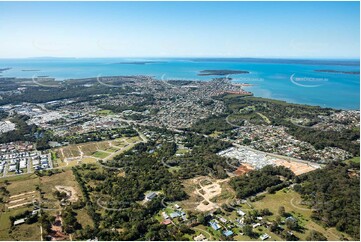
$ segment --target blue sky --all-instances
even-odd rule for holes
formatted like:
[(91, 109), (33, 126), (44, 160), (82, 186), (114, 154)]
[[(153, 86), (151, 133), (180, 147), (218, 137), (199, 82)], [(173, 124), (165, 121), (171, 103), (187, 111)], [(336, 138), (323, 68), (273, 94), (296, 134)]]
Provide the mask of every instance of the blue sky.
[(36, 57), (43, 56), (70, 57), (249, 57), (336, 58), (359, 58), (360, 46), (359, 2), (11, 2), (0, 2), (0, 58)]

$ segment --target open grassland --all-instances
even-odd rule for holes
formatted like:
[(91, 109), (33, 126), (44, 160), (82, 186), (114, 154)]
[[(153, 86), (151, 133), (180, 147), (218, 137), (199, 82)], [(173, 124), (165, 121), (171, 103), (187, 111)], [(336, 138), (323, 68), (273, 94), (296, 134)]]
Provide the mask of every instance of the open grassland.
[(56, 186), (60, 186), (71, 187), (75, 190), (76, 193), (75, 196), (81, 196), (81, 191), (79, 187), (71, 170), (68, 170), (63, 172), (51, 175), (52, 176), (46, 176), (40, 177), (40, 189), (43, 195), (44, 199), (46, 199), (50, 201), (54, 201), (58, 200), (53, 195), (56, 190), (57, 192)]
[(27, 176), (22, 176), (16, 177), (19, 179), (7, 179), (9, 183), (6, 187), (6, 189), (10, 192), (10, 196), (16, 195), (36, 190), (36, 187), (40, 185), (40, 182), (39, 177), (34, 174)]
[(360, 164), (360, 157), (354, 157), (350, 159), (345, 161), (347, 163), (351, 163), (352, 162), (353, 163)]
[(82, 208), (82, 209), (76, 211), (77, 214), (76, 217), (78, 221), (82, 226), (84, 228), (89, 225), (92, 228), (94, 228), (94, 225), (91, 218), (88, 214), (86, 208)]
[(12, 240), (40, 240), (40, 227), (39, 223), (35, 223), (30, 225), (29, 224), (25, 224), (19, 225), (16, 227), (11, 228), (10, 216), (15, 216), (29, 210), (30, 212), (31, 208), (25, 207), (24, 207), (16, 209), (5, 212), (1, 212), (0, 215), (0, 239), (1, 241)]
[(17, 226), (12, 229), (9, 235), (12, 239), (12, 240), (21, 241), (37, 241), (41, 239), (40, 225), (39, 223), (36, 223), (32, 224), (22, 224)]

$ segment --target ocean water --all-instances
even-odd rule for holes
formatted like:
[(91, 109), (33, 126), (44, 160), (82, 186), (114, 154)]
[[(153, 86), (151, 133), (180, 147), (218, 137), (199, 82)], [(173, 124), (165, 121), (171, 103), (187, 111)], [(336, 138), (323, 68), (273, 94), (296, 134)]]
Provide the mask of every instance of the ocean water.
[(193, 58), (163, 59), (136, 59), (114, 58), (94, 58), (90, 59), (82, 58), (30, 58), (26, 59), (0, 59), (0, 68), (12, 68), (0, 74), (4, 77), (27, 77), (46, 76), (53, 77), (59, 80), (103, 76), (126, 75), (146, 75), (165, 80), (199, 80), (206, 81), (219, 76), (198, 76), (199, 72), (203, 70), (240, 70), (249, 71), (249, 74), (230, 75), (234, 82), (253, 84), (245, 89), (252, 92), (255, 96), (276, 99), (294, 103), (306, 104), (343, 109), (360, 109), (360, 75), (330, 72), (318, 72), (314, 70), (332, 70), (341, 72), (360, 71), (359, 60), (350, 61), (342, 60), (296, 60), (274, 59), (229, 59), (209, 58), (197, 59)]

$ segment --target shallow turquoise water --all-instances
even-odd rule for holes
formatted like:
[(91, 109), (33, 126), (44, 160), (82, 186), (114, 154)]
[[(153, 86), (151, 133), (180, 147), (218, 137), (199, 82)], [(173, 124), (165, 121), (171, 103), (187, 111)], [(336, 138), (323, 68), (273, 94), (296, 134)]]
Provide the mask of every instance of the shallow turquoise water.
[[(76, 58), (62, 59), (64, 58), (30, 59), (0, 59), (0, 68), (12, 67), (13, 68), (0, 74), (5, 77), (22, 77), (45, 76), (54, 77), (59, 80), (74, 78), (120, 75), (148, 75), (167, 80), (175, 79), (180, 80), (209, 80), (217, 76), (198, 76), (199, 71), (208, 69), (215, 70), (245, 70), (250, 72), (249, 74), (231, 75), (235, 82), (253, 84), (254, 86), (245, 88), (258, 96), (298, 103), (345, 109), (360, 109), (360, 75), (336, 73), (314, 72), (318, 70), (359, 71), (360, 67), (358, 61), (328, 61), (318, 60), (308, 61), (286, 60), (242, 59), (135, 59), (113, 58), (75, 59)], [(122, 62), (138, 62), (140, 61), (152, 61), (146, 64), (118, 64)], [(35, 71), (22, 71), (31, 69)]]

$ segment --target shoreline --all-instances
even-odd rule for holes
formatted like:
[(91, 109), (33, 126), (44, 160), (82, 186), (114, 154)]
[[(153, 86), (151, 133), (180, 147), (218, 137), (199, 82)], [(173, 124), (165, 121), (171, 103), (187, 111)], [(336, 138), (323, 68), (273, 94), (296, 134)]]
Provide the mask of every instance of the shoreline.
[[(250, 96), (267, 99), (276, 100), (292, 104), (302, 105), (309, 106), (315, 106), (323, 108), (328, 108), (336, 110), (351, 111), (360, 111), (360, 107), (356, 108), (340, 108), (326, 105), (325, 106), (318, 104), (312, 103), (298, 102), (295, 100), (290, 101), (289, 99), (285, 98), (275, 98), (267, 96), (260, 95), (255, 93), (251, 90), (246, 90), (242, 88), (251, 88), (259, 85), (248, 83), (235, 83), (231, 82), (231, 86), (239, 87)], [(158, 79), (153, 76), (145, 75), (115, 75), (111, 76), (103, 76), (100, 78), (134, 78), (139, 79), (146, 78), (150, 78), (153, 80), (164, 81)], [(79, 81), (83, 81), (87, 80), (91, 81), (96, 82), (99, 77), (93, 77), (77, 78), (72, 79), (70, 78), (54, 79), (54, 82), (63, 82), (72, 81), (70, 82)], [(11, 77), (0, 76), (0, 82), (3, 80), (12, 80), (17, 81), (15, 80), (33, 81), (33, 78)], [(219, 78), (213, 78), (206, 80), (178, 80), (181, 81), (186, 81), (192, 83), (208, 82)], [(237, 95), (237, 92), (231, 93), (230, 91), (229, 94)], [(176, 79), (171, 81), (177, 81)], [(243, 95), (240, 92), (239, 95)]]

